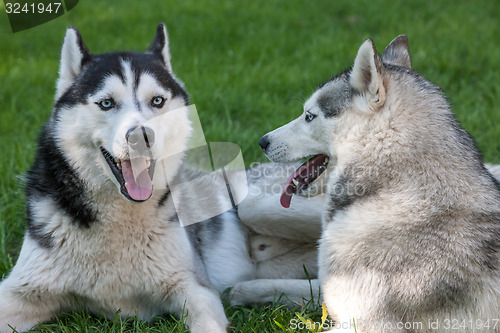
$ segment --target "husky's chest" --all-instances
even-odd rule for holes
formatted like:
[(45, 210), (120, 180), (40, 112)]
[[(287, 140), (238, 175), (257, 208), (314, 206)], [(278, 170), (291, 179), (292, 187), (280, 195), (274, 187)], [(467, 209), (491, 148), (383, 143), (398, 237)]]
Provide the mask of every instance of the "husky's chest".
[(183, 273), (192, 267), (193, 253), (185, 231), (176, 220), (172, 210), (164, 207), (134, 205), (130, 206), (121, 206), (107, 205), (104, 211), (101, 206), (98, 218), (89, 228), (79, 226), (63, 213), (57, 211), (46, 221), (45, 230), (50, 232), (52, 245), (51, 249), (34, 248), (33, 252), (41, 253), (44, 259), (37, 262), (31, 258), (32, 264), (41, 271), (51, 268), (53, 289), (64, 290), (83, 299), (94, 299), (108, 298), (108, 304), (113, 299), (136, 299), (155, 293), (160, 289), (167, 290), (169, 284), (175, 285), (177, 280), (183, 278)]
[(180, 252), (189, 252), (189, 243), (185, 233), (176, 220), (153, 213), (148, 215), (138, 217), (133, 215), (127, 216), (126, 212), (119, 212), (114, 218), (102, 223), (98, 222), (87, 230), (83, 230), (67, 237), (73, 240), (71, 252), (66, 255), (76, 255), (81, 262), (95, 267), (99, 270), (109, 270), (109, 268), (126, 271), (131, 268), (142, 272), (151, 270), (151, 264), (161, 270), (168, 256)]

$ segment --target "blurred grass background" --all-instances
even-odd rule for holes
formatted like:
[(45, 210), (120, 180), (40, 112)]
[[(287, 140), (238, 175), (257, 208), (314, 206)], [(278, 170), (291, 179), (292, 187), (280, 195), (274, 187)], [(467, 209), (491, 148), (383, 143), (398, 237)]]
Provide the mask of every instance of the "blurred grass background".
[[(208, 141), (224, 141), (236, 143), (242, 148), (246, 164), (266, 160), (256, 143), (262, 135), (299, 115), (304, 101), (317, 85), (336, 73), (350, 66), (360, 44), (368, 37), (373, 39), (380, 53), (395, 36), (403, 33), (409, 36), (413, 68), (445, 90), (460, 121), (476, 140), (487, 162), (500, 164), (500, 43), (498, 38), (500, 10), (500, 2), (491, 0), (444, 0), (440, 1), (348, 0), (285, 1), (273, 0), (248, 2), (229, 0), (140, 1), (125, 0), (121, 1), (82, 1), (71, 11), (58, 19), (25, 31), (12, 34), (4, 7), (0, 8), (0, 276), (10, 271), (19, 251), (25, 226), (25, 207), (23, 187), (20, 178), (32, 163), (38, 131), (51, 112), (61, 44), (67, 25), (78, 27), (91, 51), (97, 53), (119, 50), (143, 51), (153, 39), (157, 23), (165, 22), (169, 32), (174, 73), (184, 81), (199, 114)], [(42, 326), (44, 331), (182, 331), (181, 324), (168, 318), (152, 326), (136, 322), (107, 322), (79, 314), (73, 314), (61, 323)], [(232, 324), (232, 332), (268, 332), (281, 331), (274, 319), (286, 326), (294, 314), (284, 309), (269, 306), (261, 308), (227, 308)]]

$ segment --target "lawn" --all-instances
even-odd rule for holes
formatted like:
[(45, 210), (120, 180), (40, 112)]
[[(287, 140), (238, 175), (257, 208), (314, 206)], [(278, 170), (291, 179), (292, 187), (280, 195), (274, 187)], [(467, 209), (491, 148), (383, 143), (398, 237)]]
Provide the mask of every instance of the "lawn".
[[(165, 22), (169, 31), (173, 67), (175, 72), (184, 82), (199, 113), (207, 141), (226, 141), (238, 144), (242, 149), (246, 165), (265, 159), (257, 144), (261, 135), (299, 115), (304, 101), (318, 84), (351, 65), (359, 45), (368, 37), (372, 38), (380, 51), (397, 35), (404, 33), (409, 37), (413, 68), (441, 87), (448, 96), (460, 121), (475, 139), (487, 162), (500, 164), (500, 43), (498, 38), (500, 10), (500, 1), (461, 0), (439, 1), (349, 0), (283, 1), (275, 0), (244, 2), (231, 0), (139, 1), (82, 1), (67, 14), (46, 24), (13, 34), (2, 4), (0, 7), (0, 153), (0, 277), (10, 271), (18, 255), (25, 227), (25, 204), (22, 177), (32, 162), (39, 128), (51, 112), (61, 44), (67, 25), (78, 27), (89, 49), (96, 53), (118, 50), (143, 51), (153, 38), (157, 23)], [(166, 315), (154, 324), (145, 324), (132, 319), (128, 321), (106, 321), (80, 313), (73, 313), (40, 327), (39, 331), (50, 332), (94, 331), (119, 332), (124, 331), (183, 332), (185, 328), (176, 320)], [(233, 332), (281, 332), (296, 317), (293, 311), (271, 305), (263, 307), (226, 307)], [(304, 315), (321, 316), (320, 312), (296, 310)]]

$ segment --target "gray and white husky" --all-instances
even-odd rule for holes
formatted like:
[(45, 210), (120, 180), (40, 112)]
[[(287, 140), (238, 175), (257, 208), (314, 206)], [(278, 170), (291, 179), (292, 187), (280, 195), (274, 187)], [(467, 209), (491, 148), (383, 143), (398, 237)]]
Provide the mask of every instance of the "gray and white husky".
[[(474, 331), (500, 332), (500, 185), (483, 163), (479, 152), (470, 136), (458, 123), (440, 89), (412, 70), (406, 36), (399, 36), (391, 42), (380, 57), (372, 41), (368, 39), (361, 45), (352, 68), (332, 78), (321, 86), (305, 103), (303, 113), (299, 118), (261, 138), (260, 144), (271, 161), (291, 161), (312, 156), (291, 178), (282, 197), (282, 205), (294, 207), (293, 194), (326, 193), (322, 234), (319, 251), (319, 277), (324, 299), (331, 317), (336, 321), (333, 329), (362, 332), (415, 332)], [(489, 170), (498, 174), (498, 166)]]
[[(303, 264), (308, 265), (312, 276), (316, 274), (314, 241), (321, 235), (319, 210), (312, 214), (307, 208), (311, 201), (296, 201), (305, 208), (290, 212), (276, 205), (269, 207), (268, 195), (260, 191), (263, 181), (286, 181), (286, 175), (274, 176), (279, 166), (263, 165), (250, 169), (251, 193), (239, 207), (252, 229), (242, 224), (234, 209), (212, 219), (183, 228), (180, 224), (168, 182), (182, 178), (184, 154), (193, 127), (185, 108), (189, 104), (188, 94), (172, 70), (166, 29), (161, 23), (154, 40), (145, 53), (117, 52), (97, 55), (90, 53), (76, 28), (69, 28), (64, 39), (54, 110), (42, 131), (34, 164), (26, 177), (28, 228), (19, 258), (11, 273), (0, 285), (0, 332), (23, 331), (66, 311), (82, 310), (112, 318), (118, 313), (121, 317), (135, 316), (147, 320), (164, 313), (184, 314), (191, 332), (225, 332), (227, 321), (218, 293), (233, 285), (232, 304), (273, 301), (276, 285), (266, 279), (305, 278)], [(196, 199), (203, 198), (203, 191), (192, 186), (183, 195), (198, 209)], [(292, 289), (288, 296), (295, 302), (306, 296), (309, 289)], [(214, 195), (213, 188), (210, 194), (211, 205), (228, 205), (224, 196)], [(268, 287), (257, 296), (252, 287), (254, 282)], [(317, 222), (315, 228), (301, 220), (311, 216)], [(158, 186), (158, 174), (168, 183), (164, 186)], [(286, 283), (277, 285), (282, 292)], [(157, 172), (161, 163), (162, 172)]]

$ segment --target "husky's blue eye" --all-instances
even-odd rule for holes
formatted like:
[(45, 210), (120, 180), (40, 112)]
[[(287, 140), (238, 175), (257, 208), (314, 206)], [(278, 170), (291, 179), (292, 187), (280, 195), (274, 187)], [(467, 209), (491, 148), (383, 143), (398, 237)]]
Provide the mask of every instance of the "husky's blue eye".
[(96, 103), (103, 111), (106, 111), (114, 107), (115, 106), (115, 102), (112, 98), (108, 98), (100, 101)]
[(161, 108), (163, 105), (165, 101), (166, 100), (162, 97), (160, 96), (156, 96), (152, 98), (151, 105), (154, 107)]
[(310, 122), (317, 116), (308, 112), (305, 114), (305, 118), (306, 122)]

